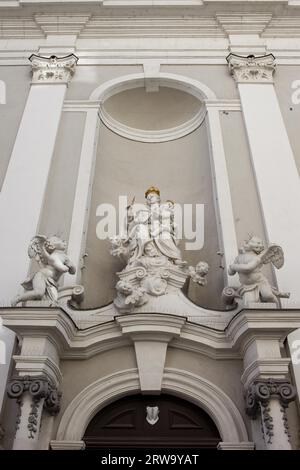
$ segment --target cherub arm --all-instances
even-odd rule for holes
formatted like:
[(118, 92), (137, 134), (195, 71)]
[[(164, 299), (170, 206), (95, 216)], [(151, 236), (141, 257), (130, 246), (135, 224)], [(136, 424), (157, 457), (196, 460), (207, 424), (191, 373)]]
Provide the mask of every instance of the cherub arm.
[(238, 262), (233, 263), (230, 267), (231, 271), (237, 272), (240, 273), (248, 274), (250, 273), (260, 265), (262, 264), (262, 261), (260, 256), (257, 256), (256, 258), (248, 263), (236, 263)]
[(134, 217), (133, 206), (135, 201), (135, 197), (134, 197), (129, 205), (128, 205), (126, 209), (127, 211), (127, 224), (131, 223), (134, 219)]
[(75, 266), (68, 257), (67, 257), (64, 264), (69, 268), (69, 273), (71, 274), (75, 274), (76, 272), (76, 268)]
[(43, 264), (45, 264), (51, 260), (51, 254), (49, 254), (45, 247), (45, 245), (46, 241), (43, 243), (41, 243), (41, 253), (40, 257)]

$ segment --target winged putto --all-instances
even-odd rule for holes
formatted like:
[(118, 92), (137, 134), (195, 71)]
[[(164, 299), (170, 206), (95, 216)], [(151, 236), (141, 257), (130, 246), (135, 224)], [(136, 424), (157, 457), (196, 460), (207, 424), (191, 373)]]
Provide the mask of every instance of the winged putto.
[(36, 235), (31, 241), (28, 250), (28, 255), (30, 259), (34, 259), (39, 264), (39, 269), (22, 283), (25, 292), (14, 299), (11, 306), (15, 306), (21, 302), (33, 300), (49, 300), (51, 304), (56, 304), (58, 297), (58, 284), (62, 275), (66, 273), (75, 274), (76, 269), (66, 253), (67, 246), (65, 241), (56, 236), (46, 237), (42, 235)]
[(269, 281), (263, 273), (262, 269), (264, 265), (271, 263), (275, 268), (280, 269), (284, 263), (284, 254), (282, 248), (278, 245), (272, 244), (265, 248), (262, 240), (258, 236), (251, 235), (239, 251), (239, 254), (231, 265), (229, 266), (228, 273), (231, 276), (238, 274), (241, 285), (236, 289), (232, 287), (226, 287), (223, 291), (223, 298), (227, 304), (231, 304), (237, 300), (242, 299), (244, 304), (248, 306), (252, 303), (274, 303), (278, 306), (280, 297), (288, 298), (290, 293), (283, 293), (271, 285)]

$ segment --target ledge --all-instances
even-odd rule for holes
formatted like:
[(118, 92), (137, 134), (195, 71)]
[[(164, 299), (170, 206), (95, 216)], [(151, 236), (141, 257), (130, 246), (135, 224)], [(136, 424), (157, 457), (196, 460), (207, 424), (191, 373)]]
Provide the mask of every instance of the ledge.
[(22, 337), (49, 337), (56, 344), (61, 359), (82, 359), (91, 357), (104, 351), (132, 344), (131, 333), (146, 337), (155, 333), (165, 333), (172, 337), (171, 345), (181, 349), (192, 350), (216, 359), (234, 358), (240, 359), (245, 345), (250, 340), (257, 337), (274, 338), (280, 341), (284, 340), (288, 334), (300, 327), (300, 310), (243, 310), (233, 318), (226, 329), (221, 331), (194, 323), (190, 322), (184, 316), (145, 313), (124, 315), (117, 317), (112, 321), (101, 323), (85, 329), (79, 330), (71, 319), (62, 309), (3, 308), (0, 310), (3, 320), (3, 325), (9, 328)]

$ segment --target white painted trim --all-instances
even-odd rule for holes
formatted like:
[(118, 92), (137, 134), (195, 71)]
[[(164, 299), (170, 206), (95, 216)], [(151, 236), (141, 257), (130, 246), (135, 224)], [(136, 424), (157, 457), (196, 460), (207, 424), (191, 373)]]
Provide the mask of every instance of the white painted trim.
[(208, 121), (212, 177), (214, 189), (215, 205), (217, 220), (217, 225), (219, 236), (219, 241), (222, 245), (221, 250), (224, 254), (224, 275), (226, 284), (237, 287), (238, 283), (237, 275), (233, 276), (228, 276), (228, 265), (236, 258), (238, 251), (238, 247), (230, 188), (226, 160), (219, 114), (219, 109), (210, 105), (207, 107), (208, 113)]
[[(165, 52), (159, 51), (134, 51), (129, 49), (122, 51), (118, 50), (100, 51), (83, 52), (79, 47), (73, 50), (79, 58), (79, 64), (77, 68), (83, 66), (116, 65), (131, 65), (142, 66), (146, 56), (158, 59), (161, 65), (176, 65), (180, 66), (189, 65), (227, 65), (225, 57), (228, 55), (229, 45), (227, 45), (216, 50), (203, 51), (199, 50), (184, 50), (181, 52), (178, 50), (167, 50), (167, 58)], [(28, 47), (26, 51), (0, 51), (0, 66), (28, 66), (28, 56), (34, 52), (37, 52), (35, 48)], [(294, 48), (283, 50), (277, 45), (270, 48), (276, 57), (276, 61), (277, 65), (300, 65), (300, 51)], [(61, 49), (56, 46), (51, 47), (51, 52), (57, 55), (63, 54)], [(251, 45), (246, 45), (243, 49), (243, 53), (247, 54), (248, 51), (253, 49)], [(39, 42), (35, 45), (39, 48)], [(66, 49), (63, 49), (64, 54)]]
[(218, 99), (214, 100), (207, 100), (205, 101), (207, 109), (210, 108), (216, 108), (220, 111), (241, 111), (241, 104), (240, 100)]
[(282, 299), (282, 306), (287, 307), (300, 307), (300, 291), (299, 287), (300, 265), (296, 253), (300, 238), (300, 221), (299, 217), (300, 191), (300, 181), (293, 152), (291, 147), (273, 84), (250, 84), (240, 83), (238, 86), (240, 94), (246, 130), (248, 137), (252, 160), (268, 241), (282, 246), (285, 256), (285, 263), (282, 269), (275, 271), (279, 289), (291, 293), (291, 299)]
[[(205, 99), (213, 100), (217, 97), (212, 90), (204, 84), (191, 78), (185, 76), (169, 73), (161, 73), (159, 75), (159, 86), (165, 86), (183, 91), (193, 95), (201, 101)], [(90, 100), (100, 100), (103, 102), (110, 97), (125, 90), (140, 87), (144, 87), (144, 81), (145, 77), (144, 73), (137, 73), (118, 77), (103, 84), (96, 88), (90, 95)]]
[[(80, 283), (81, 277), (81, 261), (85, 244), (87, 227), (86, 229), (89, 212), (89, 205), (91, 194), (95, 160), (96, 156), (96, 152), (97, 140), (99, 132), (98, 127), (99, 123), (97, 107), (93, 107), (87, 111), (79, 166), (72, 216), (68, 245), (68, 253), (70, 257), (75, 264), (77, 270), (76, 275), (76, 282)], [(64, 278), (64, 285), (74, 284), (74, 277), (67, 273)]]
[(64, 103), (63, 111), (66, 112), (86, 112), (91, 109), (96, 109), (98, 110), (100, 105), (100, 101), (95, 101), (95, 102), (88, 100), (65, 100)]
[[(241, 415), (235, 404), (219, 387), (207, 380), (196, 375), (179, 369), (167, 368), (164, 372), (162, 387), (163, 391), (183, 398), (194, 403), (209, 414), (215, 423), (223, 440), (227, 442), (242, 442), (249, 441), (245, 425)], [(57, 433), (56, 440), (61, 441), (81, 441), (88, 424), (98, 411), (110, 403), (122, 397), (141, 392), (138, 372), (135, 368), (118, 372), (99, 379), (82, 390), (78, 394), (67, 407), (61, 419)]]

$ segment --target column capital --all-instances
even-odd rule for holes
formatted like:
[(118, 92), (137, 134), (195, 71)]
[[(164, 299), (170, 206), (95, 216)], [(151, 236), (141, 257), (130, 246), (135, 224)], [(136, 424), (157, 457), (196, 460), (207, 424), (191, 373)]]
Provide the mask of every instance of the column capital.
[(254, 55), (242, 56), (231, 53), (226, 58), (228, 63), (230, 72), (234, 78), (237, 83), (273, 83), (273, 76), (276, 66), (275, 62), (275, 58), (273, 54), (268, 54), (263, 56), (259, 56), (255, 57)]
[(9, 382), (7, 386), (7, 393), (8, 397), (20, 400), (25, 392), (28, 392), (34, 401), (38, 401), (43, 398), (44, 399), (43, 408), (52, 415), (54, 415), (58, 413), (60, 409), (61, 392), (59, 392), (54, 384), (45, 376), (20, 376), (16, 377), (13, 377)]
[(31, 63), (33, 76), (32, 77), (32, 83), (35, 84), (68, 84), (73, 76), (75, 72), (75, 68), (78, 61), (78, 57), (73, 54), (63, 57), (58, 57), (54, 55), (46, 57), (33, 54), (28, 58)]
[(255, 419), (260, 409), (260, 405), (267, 406), (269, 402), (272, 398), (277, 398), (284, 409), (289, 406), (287, 405), (296, 398), (296, 388), (286, 379), (273, 378), (271, 379), (258, 379), (252, 382), (247, 389), (245, 396), (246, 404), (246, 412), (251, 418)]

